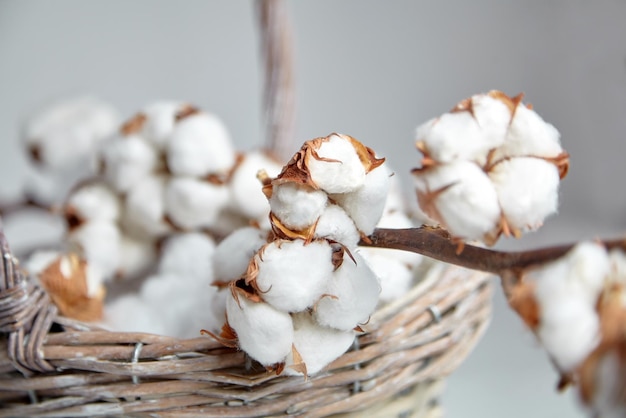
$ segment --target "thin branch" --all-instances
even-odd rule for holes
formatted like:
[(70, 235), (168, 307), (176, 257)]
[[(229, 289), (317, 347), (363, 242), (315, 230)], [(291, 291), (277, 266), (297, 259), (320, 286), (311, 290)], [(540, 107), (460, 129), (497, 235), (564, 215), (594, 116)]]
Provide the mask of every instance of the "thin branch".
[(18, 213), (24, 210), (31, 209), (36, 209), (41, 210), (52, 213), (55, 211), (55, 207), (38, 202), (34, 199), (30, 197), (24, 197), (22, 200), (15, 202), (3, 204), (4, 203), (0, 203), (0, 217), (5, 217), (15, 213)]
[(266, 146), (271, 153), (282, 161), (287, 161), (295, 151), (293, 147), (295, 107), (292, 31), (285, 0), (259, 0), (258, 5), (258, 14), (261, 39), (261, 48), (265, 69), (264, 94), (264, 103), (266, 130)]
[[(529, 267), (558, 259), (567, 253), (575, 244), (568, 244), (526, 251), (514, 252), (505, 252), (469, 245), (465, 245), (460, 253), (458, 253), (458, 244), (452, 240), (443, 230), (426, 227), (407, 229), (376, 229), (373, 234), (369, 236), (370, 243), (362, 241), (359, 245), (403, 250), (418, 253), (445, 262), (468, 268), (492, 273), (500, 276), (505, 280)], [(626, 248), (626, 239), (603, 241), (607, 249), (618, 248)]]

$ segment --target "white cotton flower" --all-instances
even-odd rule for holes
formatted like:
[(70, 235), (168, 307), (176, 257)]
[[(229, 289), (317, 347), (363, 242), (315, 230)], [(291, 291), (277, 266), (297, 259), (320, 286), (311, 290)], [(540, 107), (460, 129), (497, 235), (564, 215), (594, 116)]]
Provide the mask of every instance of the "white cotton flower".
[(529, 109), (520, 103), (515, 110), (514, 115), (509, 127), (508, 134), (504, 143), (499, 147), (494, 156), (494, 160), (498, 160), (502, 158), (522, 156), (531, 156), (547, 158), (552, 158), (557, 156), (563, 152), (560, 142), (560, 135), (557, 129), (552, 125), (546, 122), (533, 110)]
[(299, 312), (315, 304), (326, 290), (328, 281), (331, 277), (333, 271), (332, 256), (333, 251), (328, 241), (314, 241), (306, 244), (304, 240), (297, 239), (292, 241), (286, 240), (277, 240), (265, 246), (255, 255), (254, 260), (258, 268), (256, 275), (256, 286), (265, 301), (281, 311), (290, 312)]
[(599, 328), (599, 319), (593, 306), (589, 305), (583, 298), (568, 298), (560, 297), (541, 305), (541, 321), (537, 331), (537, 335), (546, 351), (550, 354), (560, 369), (565, 372), (573, 372), (597, 345), (600, 341)]
[(165, 192), (165, 211), (173, 223), (177, 226), (184, 229), (195, 229), (203, 227), (208, 227), (215, 223), (219, 213), (226, 205), (228, 200), (228, 190), (226, 186), (213, 184), (207, 181), (189, 177), (173, 177), (167, 184)]
[(148, 176), (129, 189), (124, 201), (122, 222), (125, 230), (130, 231), (138, 238), (153, 238), (165, 235), (173, 229), (165, 220), (165, 216), (164, 199), (166, 178), (162, 176)]
[(237, 230), (232, 233), (219, 243), (215, 250), (213, 257), (214, 277), (216, 281), (226, 283), (238, 279), (244, 275), (252, 258), (261, 247), (267, 243), (267, 232), (253, 227), (245, 227)]
[(110, 105), (97, 99), (89, 97), (82, 97), (63, 101), (56, 103), (30, 118), (24, 128), (24, 140), (37, 162), (49, 168), (66, 170), (70, 166), (78, 164), (91, 158), (99, 143), (115, 132), (119, 118), (118, 112)]
[(272, 189), (272, 195), (269, 202), (272, 213), (287, 227), (294, 230), (302, 230), (307, 228), (314, 224), (323, 212), (328, 200), (327, 194), (321, 190), (315, 190), (306, 185), (290, 182), (275, 184)]
[(158, 316), (159, 309), (155, 306), (151, 306), (145, 302), (136, 294), (130, 294), (121, 296), (105, 305), (103, 323), (104, 326), (118, 332), (135, 332), (150, 333), (160, 335), (165, 335), (165, 326)]
[(509, 225), (520, 230), (534, 230), (542, 225), (546, 217), (556, 212), (558, 203), (559, 171), (555, 165), (544, 160), (536, 158), (524, 158), (520, 157), (501, 161), (492, 168), (488, 174), (495, 188), (502, 211)]
[[(498, 147), (504, 143), (509, 127), (511, 120), (511, 112), (508, 106), (501, 100), (495, 98), (487, 94), (479, 94), (471, 97), (471, 113), (476, 121), (481, 130), (482, 140), (486, 147), (487, 152)], [(474, 161), (481, 163), (485, 162), (485, 158), (478, 158)], [(488, 156), (485, 153), (484, 157)]]
[(314, 317), (319, 324), (345, 331), (349, 331), (361, 324), (365, 324), (375, 309), (379, 299), (380, 289), (379, 280), (362, 257), (356, 252), (352, 254), (354, 262), (346, 253), (342, 264), (333, 274), (328, 282), (328, 286), (324, 293), (327, 295), (316, 304), (314, 311)]
[(413, 280), (413, 271), (411, 267), (397, 258), (394, 258), (392, 254), (396, 252), (392, 250), (370, 251), (370, 248), (361, 248), (360, 253), (368, 264), (371, 269), (379, 279), (381, 288), (380, 297), (380, 302), (385, 303), (390, 302), (404, 296), (410, 290)]
[(105, 184), (100, 182), (90, 182), (81, 185), (72, 191), (65, 204), (66, 212), (70, 211), (72, 215), (77, 217), (82, 221), (94, 220), (114, 222), (119, 218), (120, 210), (120, 201), (118, 195)]
[(174, 129), (177, 114), (187, 105), (181, 102), (173, 101), (157, 101), (147, 106), (142, 110), (141, 114), (145, 115), (145, 120), (141, 132), (143, 137), (158, 148), (162, 149), (169, 140)]
[(419, 204), (421, 209), (432, 218), (440, 222), (452, 235), (467, 239), (483, 239), (497, 228), (501, 213), (497, 195), (493, 185), (482, 169), (472, 162), (461, 161), (456, 162), (414, 172)]
[(167, 238), (162, 249), (162, 253), (159, 261), (158, 270), (160, 274), (176, 274), (186, 277), (190, 280), (195, 279), (205, 279), (212, 276), (213, 267), (212, 258), (215, 251), (215, 242), (211, 237), (203, 233), (194, 232), (174, 235)]
[(334, 204), (328, 204), (318, 219), (315, 230), (314, 237), (332, 240), (342, 244), (349, 248), (355, 248), (360, 240), (360, 234), (351, 218), (341, 206)]
[(236, 154), (228, 132), (222, 122), (215, 116), (205, 113), (197, 113), (181, 120), (175, 125), (170, 141), (167, 145), (167, 160), (168, 168), (176, 175), (201, 177), (215, 173), (226, 173), (234, 166)]
[(288, 313), (276, 309), (266, 302), (253, 302), (240, 295), (236, 301), (231, 294), (227, 299), (226, 310), (229, 324), (237, 334), (239, 347), (251, 357), (265, 366), (270, 366), (284, 362), (287, 355), (291, 352), (294, 334), (292, 319)]
[(151, 268), (152, 268), (157, 258), (157, 253), (156, 249), (157, 245), (156, 241), (149, 239), (138, 239), (123, 233), (120, 238), (120, 254), (119, 265), (117, 273), (117, 277), (125, 279), (132, 279), (138, 277)]
[(236, 167), (232, 175), (228, 185), (230, 192), (230, 202), (234, 210), (246, 217), (250, 219), (262, 219), (266, 220), (270, 209), (268, 201), (262, 190), (262, 185), (257, 177), (257, 173), (263, 169), (271, 179), (275, 177), (281, 172), (281, 166), (277, 162), (260, 151), (253, 151), (245, 154), (242, 160)]
[(306, 164), (312, 180), (318, 187), (328, 193), (345, 193), (353, 191), (361, 186), (365, 180), (365, 168), (361, 162), (357, 152), (349, 139), (341, 135), (335, 134), (330, 136), (327, 140), (320, 142), (319, 148), (315, 150), (318, 157), (312, 155), (307, 159)]
[(428, 121), (417, 128), (416, 135), (416, 141), (424, 144), (426, 153), (435, 161), (441, 163), (447, 163), (458, 160), (473, 160), (480, 161), (484, 160), (489, 150), (494, 145), (487, 141), (481, 130), (480, 126), (470, 112), (457, 112), (453, 113), (447, 113), (437, 118)]
[[(406, 205), (405, 198), (403, 194), (402, 186), (399, 179), (399, 176), (395, 175), (389, 176), (389, 190), (385, 201), (385, 205), (383, 211), (383, 218), (385, 214), (397, 212), (406, 212)], [(388, 170), (394, 172), (389, 167)]]
[[(294, 345), (306, 366), (307, 375), (313, 375), (319, 372), (329, 364), (347, 351), (354, 342), (355, 335), (355, 331), (342, 331), (331, 328), (321, 326), (314, 321), (309, 312), (302, 312), (293, 315), (294, 339)], [(299, 375), (301, 374), (289, 366), (294, 365), (293, 352), (287, 356), (286, 366), (283, 373), (286, 375)]]
[(119, 268), (120, 250), (120, 232), (117, 224), (104, 220), (87, 221), (76, 228), (69, 231), (66, 238), (66, 242), (81, 249), (82, 254), (87, 261), (90, 267), (95, 268), (106, 279), (111, 279)]
[(139, 136), (134, 134), (127, 136), (119, 136), (114, 138), (105, 144), (100, 153), (104, 177), (118, 192), (126, 192), (143, 180), (156, 170), (160, 162), (157, 151), (149, 144)]
[(334, 194), (331, 197), (347, 212), (354, 222), (357, 228), (365, 234), (370, 235), (381, 218), (385, 205), (388, 191), (389, 191), (391, 172), (384, 163), (368, 173), (367, 174), (363, 185), (350, 193)]

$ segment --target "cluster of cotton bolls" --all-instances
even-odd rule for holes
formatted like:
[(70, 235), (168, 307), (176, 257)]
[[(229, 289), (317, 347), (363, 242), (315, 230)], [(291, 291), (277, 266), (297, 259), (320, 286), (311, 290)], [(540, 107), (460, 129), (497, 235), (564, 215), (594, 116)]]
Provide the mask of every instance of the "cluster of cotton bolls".
[[(204, 231), (220, 236), (249, 223), (263, 224), (269, 230), (269, 205), (256, 175), (260, 168), (273, 175), (280, 173), (281, 166), (266, 153), (259, 151), (244, 154), (235, 152), (228, 133), (220, 120), (185, 103), (173, 102), (158, 102), (148, 106), (124, 124), (95, 150), (90, 149), (96, 162), (97, 175), (83, 178), (69, 192), (61, 208), (68, 228), (63, 244), (67, 254), (74, 254), (87, 267), (90, 286), (99, 288), (110, 279), (144, 277), (154, 269), (161, 243), (173, 235), (185, 232)], [(51, 114), (67, 116), (60, 125), (67, 131), (101, 132), (100, 120), (86, 111), (81, 112), (54, 108)], [(55, 169), (78, 157), (71, 153), (63, 159), (55, 153), (51, 140), (45, 140), (31, 145), (40, 159)], [(30, 128), (31, 138), (57, 138), (53, 122), (44, 123), (49, 117)], [(54, 143), (67, 152), (84, 155), (89, 147), (71, 146), (74, 141), (72, 136), (67, 144)], [(211, 275), (202, 278), (202, 283), (212, 282)], [(77, 115), (84, 115), (81, 121), (71, 119)], [(63, 291), (54, 297), (62, 298), (68, 293)], [(89, 146), (96, 146), (95, 133)], [(41, 268), (30, 273), (40, 276)], [(165, 283), (164, 279), (151, 281), (155, 283)], [(119, 301), (120, 306), (130, 306)], [(56, 288), (49, 288), (51, 294)]]
[(626, 369), (626, 360), (623, 355), (626, 344), (626, 256), (622, 249), (607, 250), (601, 243), (584, 242), (578, 244), (561, 259), (527, 270), (511, 293), (509, 302), (534, 332), (564, 377), (564, 382), (572, 381), (579, 384), (583, 401), (600, 417), (624, 416), (626, 409), (623, 401), (624, 373)]
[(361, 238), (372, 233), (384, 210), (391, 174), (383, 159), (376, 158), (374, 152), (349, 136), (333, 134), (306, 142), (276, 178), (265, 177), (263, 190), (270, 203), (271, 233), (250, 227), (236, 231), (219, 244), (215, 254), (215, 279), (230, 290), (225, 292), (227, 322), (221, 335), (225, 342), (235, 345), (269, 369), (287, 373), (317, 373), (347, 350), (378, 304), (380, 289), (379, 279), (356, 247)]
[(164, 241), (156, 272), (145, 279), (137, 293), (131, 293), (120, 296), (105, 306), (104, 311), (103, 325), (111, 329), (124, 332), (144, 332), (181, 338), (192, 338), (200, 335), (200, 330), (204, 328), (215, 328), (223, 319), (223, 315), (218, 306), (212, 306), (217, 288), (211, 285), (213, 278), (212, 259), (216, 244), (211, 236), (200, 232), (188, 232), (171, 235)]
[(420, 208), (431, 218), (442, 225), (456, 238), (483, 241), (491, 246), (501, 234), (519, 236), (523, 232), (539, 228), (545, 219), (557, 210), (559, 180), (566, 175), (568, 167), (568, 154), (561, 148), (558, 130), (542, 119), (529, 105), (522, 104), (522, 95), (512, 98), (498, 91), (475, 95), (459, 103), (450, 111), (417, 127), (417, 148), (423, 155), (421, 167), (413, 170)]
[(80, 97), (55, 103), (39, 111), (26, 121), (22, 134), (22, 139), (30, 157), (32, 169), (28, 171), (25, 185), (26, 193), (29, 197), (39, 203), (48, 205), (59, 203), (58, 198), (68, 193), (67, 187), (90, 171), (96, 153), (101, 144), (115, 132), (119, 125), (119, 115), (116, 109), (101, 100), (89, 97)]

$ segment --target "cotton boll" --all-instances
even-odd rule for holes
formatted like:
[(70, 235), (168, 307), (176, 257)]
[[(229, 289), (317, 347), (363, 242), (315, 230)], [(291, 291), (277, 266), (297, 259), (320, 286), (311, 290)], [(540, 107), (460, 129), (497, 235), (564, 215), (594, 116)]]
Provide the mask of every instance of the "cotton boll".
[(597, 345), (599, 341), (599, 320), (593, 306), (589, 305), (584, 299), (574, 298), (565, 298), (561, 297), (546, 304), (542, 304), (541, 319), (537, 334), (542, 344), (557, 364), (560, 370), (564, 372), (573, 372)]
[(116, 224), (105, 220), (96, 220), (87, 222), (78, 227), (73, 229), (68, 232), (66, 239), (70, 245), (74, 245), (81, 249), (83, 255), (91, 267), (97, 268), (101, 275), (107, 279), (111, 279), (119, 266), (120, 250), (120, 232)]
[(563, 152), (560, 142), (560, 134), (554, 126), (546, 122), (534, 111), (521, 104), (515, 109), (514, 117), (511, 122), (505, 142), (499, 147), (494, 156), (494, 160), (507, 157), (526, 156), (531, 156), (547, 158), (552, 158), (557, 156)]
[(242, 161), (237, 165), (231, 177), (229, 184), (231, 199), (231, 204), (234, 210), (241, 214), (249, 219), (266, 219), (270, 209), (266, 196), (262, 193), (262, 187), (261, 183), (257, 177), (257, 173), (261, 170), (265, 170), (269, 177), (273, 178), (279, 174), (281, 170), (281, 166), (273, 159), (267, 156), (263, 152), (257, 151), (245, 153)]
[[(308, 312), (293, 314), (294, 340), (294, 345), (306, 366), (307, 375), (313, 375), (319, 372), (332, 362), (343, 354), (350, 348), (354, 341), (355, 335), (355, 331), (341, 331), (331, 328), (323, 327), (317, 324)], [(294, 365), (293, 352), (287, 357), (286, 366), (283, 373), (286, 375), (300, 375), (297, 371), (288, 366)]]
[(326, 240), (307, 243), (303, 240), (298, 239), (293, 241), (281, 240), (274, 241), (264, 247), (255, 255), (254, 260), (258, 269), (248, 273), (255, 274), (256, 285), (265, 301), (281, 311), (290, 312), (299, 312), (313, 305), (325, 292), (328, 280), (332, 277), (333, 267), (332, 260), (333, 250)]
[(552, 305), (556, 299), (582, 299), (590, 307), (595, 307), (599, 295), (610, 270), (608, 254), (602, 245), (591, 242), (582, 242), (578, 244), (563, 257), (555, 261), (531, 270), (527, 272), (526, 277), (536, 282), (535, 294), (541, 307)]
[(158, 269), (159, 273), (164, 274), (168, 273), (180, 275), (189, 279), (206, 279), (212, 276), (212, 257), (215, 251), (215, 244), (212, 238), (205, 234), (196, 232), (174, 235), (169, 237), (163, 246)]
[[(500, 100), (493, 97), (488, 94), (472, 95), (471, 102), (471, 113), (481, 130), (483, 141), (486, 146), (486, 150), (494, 149), (504, 143), (508, 130), (511, 119), (511, 112), (508, 106)], [(480, 163), (485, 159), (479, 158), (474, 160)]]
[(452, 235), (467, 239), (484, 239), (497, 228), (501, 215), (499, 203), (495, 189), (488, 177), (476, 164), (464, 161), (457, 161), (449, 164), (441, 165), (424, 170), (414, 171), (420, 208), (430, 217), (440, 222)]
[(438, 118), (427, 122), (417, 128), (416, 140), (424, 144), (429, 157), (439, 163), (447, 163), (458, 160), (473, 160), (480, 161), (485, 160), (489, 150), (493, 146), (484, 135), (478, 123), (470, 112), (445, 113)]
[(314, 237), (332, 240), (340, 243), (349, 248), (355, 248), (360, 239), (360, 234), (351, 218), (341, 206), (334, 204), (328, 204), (319, 218), (316, 225)]
[(495, 165), (488, 174), (494, 185), (503, 214), (511, 227), (521, 230), (534, 230), (542, 225), (546, 217), (556, 212), (558, 202), (559, 172), (556, 166), (544, 160), (536, 158), (514, 158), (500, 162)]
[(148, 176), (133, 186), (128, 192), (124, 201), (122, 222), (125, 230), (132, 231), (136, 238), (154, 238), (165, 235), (171, 231), (172, 227), (166, 223), (165, 219), (164, 200), (166, 178), (161, 176)]
[(146, 118), (142, 128), (142, 135), (148, 141), (161, 150), (169, 140), (174, 128), (177, 114), (186, 106), (183, 102), (170, 101), (159, 101), (149, 105), (141, 112)]
[(395, 252), (388, 250), (385, 254), (384, 250), (378, 251), (369, 251), (369, 248), (363, 248), (359, 251), (371, 269), (379, 279), (381, 288), (380, 299), (381, 303), (387, 303), (395, 300), (405, 295), (409, 291), (413, 281), (413, 272), (411, 268), (400, 260), (389, 255)]
[(117, 137), (108, 142), (102, 149), (100, 154), (103, 168), (103, 173), (106, 180), (119, 192), (126, 192), (143, 180), (158, 168), (159, 158), (156, 150), (139, 136), (133, 135), (124, 137)]
[(312, 181), (321, 189), (328, 193), (347, 193), (353, 191), (361, 186), (365, 181), (365, 168), (361, 162), (357, 153), (351, 142), (346, 137), (335, 134), (328, 137), (328, 139), (320, 142), (319, 146), (316, 150), (317, 158), (313, 155), (310, 155), (306, 162)]
[(370, 235), (381, 218), (389, 189), (391, 173), (389, 169), (383, 164), (366, 174), (364, 185), (349, 193), (335, 194), (331, 196), (347, 212), (354, 222), (357, 228), (365, 234)]
[(252, 302), (241, 294), (236, 301), (231, 294), (227, 299), (226, 310), (229, 324), (237, 334), (239, 347), (251, 357), (265, 366), (272, 366), (278, 363), (282, 363), (291, 351), (294, 337), (292, 318), (288, 313), (276, 309), (266, 302)]
[(97, 99), (89, 97), (82, 97), (58, 102), (40, 112), (28, 120), (24, 128), (24, 142), (34, 155), (38, 163), (55, 170), (65, 170), (70, 166), (75, 165), (91, 157), (98, 144), (114, 132), (117, 127), (119, 116), (117, 111), (110, 105)]
[(199, 113), (187, 117), (178, 122), (174, 128), (170, 141), (167, 145), (167, 164), (172, 173), (183, 176), (197, 176), (201, 177), (215, 173), (226, 173), (234, 166), (236, 155), (228, 132), (223, 124), (217, 117), (204, 113)]
[(353, 253), (354, 261), (346, 254), (342, 264), (333, 274), (329, 281), (325, 294), (330, 295), (323, 298), (317, 303), (314, 312), (314, 317), (319, 324), (345, 331), (350, 331), (360, 324), (365, 324), (375, 309), (379, 299), (380, 289), (379, 280), (359, 253)]
[(320, 190), (314, 190), (308, 186), (289, 182), (284, 183), (279, 183), (273, 186), (272, 195), (269, 202), (272, 213), (287, 227), (294, 230), (302, 230), (314, 224), (323, 212), (328, 200), (326, 193)]
[(65, 204), (65, 213), (74, 216), (83, 221), (93, 220), (114, 222), (118, 219), (120, 212), (120, 203), (119, 198), (106, 184), (99, 182), (90, 182), (82, 185), (72, 191)]
[[(406, 206), (401, 184), (398, 176), (393, 175), (389, 177), (389, 190), (386, 197), (385, 201), (385, 205), (383, 211), (383, 218), (386, 213), (400, 212), (406, 212)], [(390, 173), (394, 170), (389, 169)]]
[(156, 249), (157, 245), (155, 241), (150, 239), (137, 239), (126, 234), (122, 234), (120, 238), (120, 254), (119, 265), (116, 276), (123, 279), (133, 279), (141, 275), (153, 267), (157, 257), (157, 253)]
[(252, 258), (261, 247), (267, 243), (267, 232), (253, 227), (244, 227), (235, 231), (219, 243), (215, 250), (213, 257), (214, 275), (215, 281), (226, 283), (239, 278), (244, 275)]
[(165, 335), (165, 328), (162, 322), (158, 316), (158, 307), (153, 307), (145, 302), (137, 295), (124, 295), (112, 301), (105, 306), (103, 325), (106, 327), (118, 332), (140, 332), (161, 335)]
[(222, 185), (216, 185), (206, 181), (188, 177), (175, 177), (168, 182), (165, 192), (165, 211), (173, 223), (179, 227), (185, 229), (193, 229), (211, 226), (216, 220), (220, 211), (225, 207), (228, 200), (228, 189)]

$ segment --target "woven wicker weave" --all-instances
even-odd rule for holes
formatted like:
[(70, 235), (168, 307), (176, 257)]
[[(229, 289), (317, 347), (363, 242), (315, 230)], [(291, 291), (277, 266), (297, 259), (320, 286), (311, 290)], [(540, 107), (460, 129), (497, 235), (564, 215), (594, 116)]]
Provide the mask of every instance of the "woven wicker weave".
[(275, 376), (249, 360), (244, 353), (225, 348), (209, 337), (181, 340), (150, 334), (109, 332), (58, 316), (46, 293), (21, 273), (4, 237), (0, 234), (3, 262), (0, 281), (0, 416), (100, 416), (123, 415), (233, 417), (292, 415), (315, 417), (335, 415), (351, 416), (366, 408), (368, 416), (434, 417), (441, 414), (436, 400), (441, 388), (441, 380), (461, 363), (486, 328), (490, 316), (491, 286), (486, 274), (434, 263), (414, 288), (402, 299), (377, 311), (351, 350), (332, 363), (324, 373), (308, 378)]

